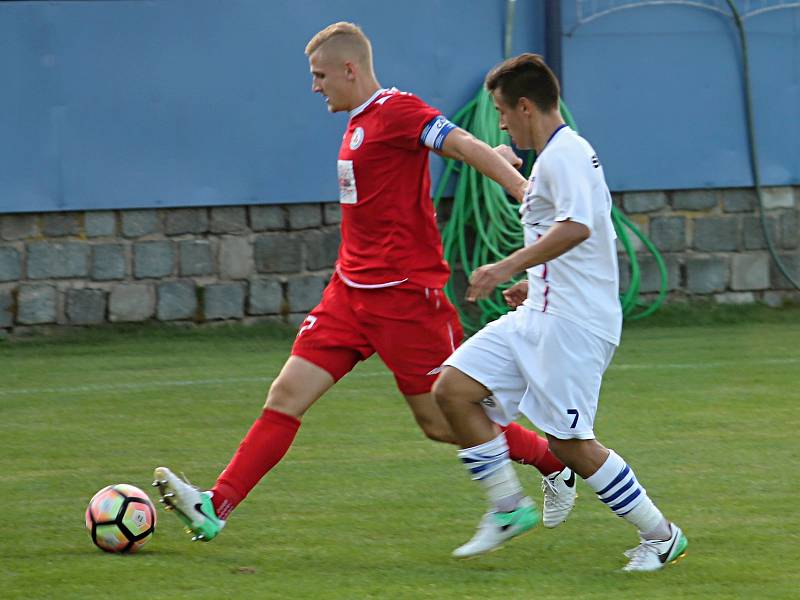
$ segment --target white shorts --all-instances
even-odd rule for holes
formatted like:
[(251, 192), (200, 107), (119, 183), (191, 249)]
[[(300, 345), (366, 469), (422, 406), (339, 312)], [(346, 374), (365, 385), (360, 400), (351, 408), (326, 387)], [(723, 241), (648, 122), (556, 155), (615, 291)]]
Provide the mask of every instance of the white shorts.
[(522, 413), (539, 429), (560, 439), (594, 439), (593, 428), (603, 373), (611, 362), (616, 346), (571, 321), (532, 309), (523, 305), (488, 325), (458, 348), (443, 364), (455, 368), (484, 385), (493, 394), (482, 402), (488, 416), (500, 425), (507, 425)]

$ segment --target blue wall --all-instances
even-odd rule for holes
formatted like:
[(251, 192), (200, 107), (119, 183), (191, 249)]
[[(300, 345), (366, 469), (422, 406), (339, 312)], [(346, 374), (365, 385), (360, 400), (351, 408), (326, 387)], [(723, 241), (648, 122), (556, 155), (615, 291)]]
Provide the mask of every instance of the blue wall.
[[(315, 32), (338, 19), (358, 22), (372, 39), (379, 82), (416, 93), (450, 115), (474, 95), (488, 69), (502, 59), (505, 6), (503, 1), (417, 0), (378, 3), (371, 0), (154, 0), (148, 1), (42, 2), (0, 3), (0, 146), (0, 212), (218, 204), (275, 203), (334, 200), (338, 198), (335, 163), (346, 115), (329, 115), (319, 96), (311, 93), (305, 44)], [(518, 6), (514, 51), (542, 50), (543, 28), (541, 3), (525, 1)]]
[[(320, 201), (337, 199), (335, 159), (346, 116), (328, 114), (319, 97), (312, 94), (304, 45), (315, 32), (336, 19), (360, 23), (373, 40), (379, 81), (415, 92), (450, 115), (474, 95), (488, 69), (502, 59), (505, 0), (407, 0), (398, 3), (369, 0), (103, 0), (98, 1), (0, 2), (0, 212)], [(632, 4), (621, 0), (562, 0), (564, 96), (583, 132), (601, 154), (612, 190), (741, 186), (750, 184), (738, 42), (722, 0), (699, 0), (720, 11), (672, 5), (653, 5), (617, 11), (586, 21), (587, 9)], [(757, 130), (764, 184), (800, 184), (800, 9), (766, 12), (748, 18)], [(544, 0), (517, 0), (514, 52), (544, 50)], [(738, 5), (756, 6), (776, 3), (739, 0)]]
[[(611, 189), (624, 190), (743, 186), (753, 185), (747, 151), (741, 56), (738, 35), (725, 2), (705, 0), (705, 4), (717, 10), (687, 6), (651, 5), (610, 12), (595, 19), (585, 10), (597, 4), (608, 6), (635, 3), (576, 1), (563, 2), (563, 94), (582, 132), (600, 154)], [(790, 8), (748, 15), (744, 22), (748, 36), (757, 144), (763, 183), (775, 185), (800, 184), (800, 9)], [(736, 5), (757, 9), (782, 2), (740, 1)]]

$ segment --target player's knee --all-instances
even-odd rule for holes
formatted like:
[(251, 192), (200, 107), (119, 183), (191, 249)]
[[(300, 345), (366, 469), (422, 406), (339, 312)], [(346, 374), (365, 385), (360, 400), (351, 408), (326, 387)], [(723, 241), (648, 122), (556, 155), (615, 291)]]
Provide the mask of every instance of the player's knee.
[(435, 382), (432, 389), (432, 393), (436, 402), (441, 409), (446, 413), (459, 403), (460, 396), (457, 383), (445, 372)]
[(301, 416), (304, 411), (298, 404), (298, 394), (291, 382), (279, 377), (272, 384), (267, 394), (264, 407), (297, 417)]

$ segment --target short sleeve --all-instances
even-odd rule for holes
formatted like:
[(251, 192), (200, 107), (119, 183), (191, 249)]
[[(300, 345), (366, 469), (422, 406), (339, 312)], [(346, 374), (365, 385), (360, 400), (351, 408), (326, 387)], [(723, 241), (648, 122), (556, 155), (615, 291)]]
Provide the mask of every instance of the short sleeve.
[(579, 162), (573, 163), (568, 155), (558, 153), (548, 156), (546, 164), (541, 165), (548, 182), (555, 210), (555, 222), (570, 220), (586, 225), (592, 231), (594, 227), (594, 211), (592, 205), (592, 184), (586, 172), (585, 166)]
[(428, 105), (416, 96), (406, 93), (401, 92), (388, 96), (384, 102), (381, 113), (385, 138), (387, 143), (408, 150), (418, 149), (422, 144), (421, 138), (424, 128), (432, 121), (441, 115), (439, 111)]

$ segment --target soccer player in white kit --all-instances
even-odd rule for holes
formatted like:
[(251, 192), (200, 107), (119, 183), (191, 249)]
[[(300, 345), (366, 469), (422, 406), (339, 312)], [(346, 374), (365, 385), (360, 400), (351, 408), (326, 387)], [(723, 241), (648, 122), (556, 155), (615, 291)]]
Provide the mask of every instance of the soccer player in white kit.
[[(501, 63), (487, 75), (486, 84), (500, 116), (500, 128), (507, 131), (518, 148), (535, 150), (537, 154), (521, 210), (526, 246), (498, 262), (479, 267), (471, 276), (467, 300), (486, 298), (499, 284), (526, 269), (529, 279), (504, 292), (508, 303), (517, 308), (478, 332), (448, 358), (433, 391), (461, 446), (459, 456), (475, 479), (483, 485), (491, 504), (474, 537), (453, 553), (461, 559), (489, 552), (535, 525), (526, 518), (533, 502), (525, 496), (509, 460), (504, 434), (497, 435), (495, 424), (505, 425), (522, 413), (547, 434), (551, 450), (592, 488), (603, 503), (638, 529), (641, 543), (625, 553), (629, 560), (623, 571), (654, 571), (684, 555), (687, 543), (684, 533), (661, 514), (622, 457), (597, 442), (593, 428), (602, 377), (619, 343), (622, 319), (619, 297), (615, 234), (610, 217), (611, 199), (600, 162), (590, 144), (565, 125), (559, 111), (559, 87), (557, 79), (538, 54), (524, 54)], [(516, 159), (510, 147), (499, 149), (510, 162)]]

